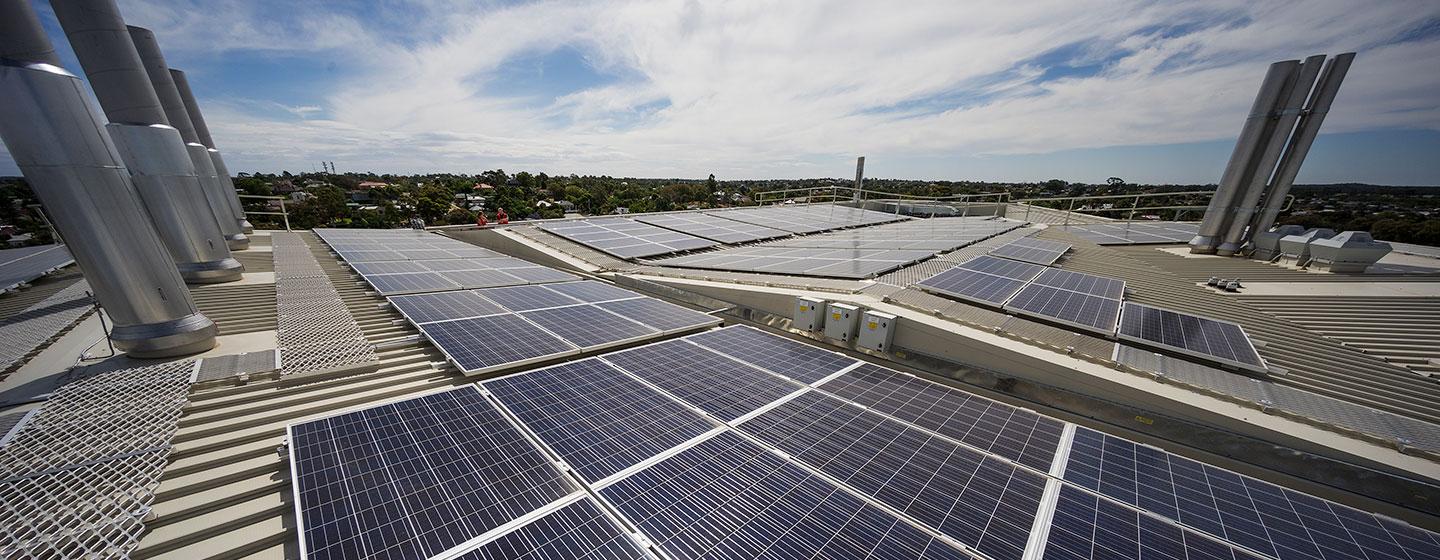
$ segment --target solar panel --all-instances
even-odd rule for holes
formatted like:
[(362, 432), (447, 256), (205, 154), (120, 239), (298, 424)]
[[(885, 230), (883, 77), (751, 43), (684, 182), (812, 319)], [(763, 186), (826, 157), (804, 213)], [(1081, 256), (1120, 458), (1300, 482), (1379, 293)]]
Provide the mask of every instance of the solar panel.
[(461, 270), (442, 272), (438, 274), (462, 287), (469, 288), (480, 288), (523, 284), (527, 281), (512, 274), (507, 270)]
[(504, 255), (454, 239), (422, 231), (404, 230), (349, 230), (329, 228), (318, 228), (314, 231), (338, 254), (346, 261), (352, 264), (375, 262), (392, 262), (434, 260), (499, 258)]
[(585, 280), (586, 281), (551, 284), (545, 287), (578, 300), (590, 303), (642, 297), (640, 294), (615, 286), (601, 282)]
[(1047, 266), (1052, 264), (1071, 248), (1069, 244), (1039, 240), (1028, 238), (1021, 238), (991, 250), (988, 254), (1016, 260)]
[(701, 213), (685, 213), (683, 214), (661, 214), (636, 216), (635, 220), (724, 243), (742, 243), (791, 235), (787, 231), (730, 220)]
[(1023, 223), (1001, 220), (964, 218), (931, 218), (910, 220), (866, 227), (784, 239), (766, 244), (772, 246), (819, 248), (886, 249), (921, 250), (932, 252), (950, 251), (1019, 227)]
[(847, 367), (857, 364), (856, 360), (799, 342), (768, 334), (749, 326), (733, 326), (704, 333), (688, 337), (688, 340), (712, 350), (782, 375), (804, 384), (814, 383)]
[(1266, 371), (1266, 365), (1239, 324), (1186, 314), (1132, 302), (1125, 302), (1117, 335), (1121, 339), (1162, 348), (1228, 365), (1261, 372)]
[(482, 288), (574, 280), (577, 276), (515, 258), (502, 257), (498, 258), (453, 258), (438, 260), (424, 260), (361, 262), (352, 263), (351, 267), (382, 294), (389, 295), (472, 288)]
[(658, 334), (658, 330), (600, 308), (589, 305), (579, 305), (524, 312), (520, 315), (579, 347), (589, 348), (631, 340), (636, 340)]
[(543, 359), (556, 357), (576, 351), (577, 347), (546, 331), (519, 316), (507, 314), (419, 324), (420, 330), (462, 370), (468, 373), (476, 373), (504, 366), (515, 366)]
[(569, 560), (578, 558), (614, 560), (626, 560), (648, 558), (648, 554), (636, 544), (634, 540), (603, 512), (591, 498), (586, 497), (515, 529), (460, 556), (459, 560)]
[(592, 358), (488, 381), (482, 384), (543, 442), (589, 482), (597, 482), (712, 429), (714, 425), (692, 410), (600, 360)]
[(957, 266), (970, 270), (1016, 280), (1028, 282), (1044, 271), (1047, 267), (1028, 263), (982, 255), (980, 255), (964, 262)]
[(623, 218), (598, 218), (594, 219), (541, 223), (538, 228), (624, 259), (657, 255), (716, 246), (717, 242)]
[(1055, 457), (1064, 427), (1061, 421), (907, 374), (870, 364), (863, 365), (821, 385), (821, 390), (1015, 462), (1048, 472)]
[(358, 262), (350, 265), (353, 270), (362, 275), (430, 272), (431, 270), (422, 264), (423, 261), (382, 261), (380, 262)]
[(724, 210), (705, 212), (710, 216), (782, 230), (794, 233), (813, 233), (843, 228), (892, 222), (909, 219), (903, 216), (837, 205), (815, 205), (795, 206), (787, 205)]
[(451, 290), (462, 289), (460, 284), (437, 273), (403, 273), (397, 274), (372, 275), (365, 278), (379, 294), (388, 295)]
[(579, 489), (471, 386), (288, 427), (302, 556), (306, 558), (427, 557), (437, 555)]
[(770, 246), (769, 245), (732, 248), (647, 262), (661, 266), (785, 274), (805, 276), (847, 278), (868, 278), (905, 265), (935, 256), (933, 251), (880, 249), (823, 249)]
[(599, 307), (666, 332), (695, 328), (719, 324), (721, 320), (709, 315), (654, 299), (647, 297), (593, 304)]
[(531, 266), (522, 268), (506, 269), (503, 272), (527, 282), (534, 283), (541, 283), (569, 281), (578, 279), (578, 277), (568, 273), (542, 266)]
[(539, 285), (517, 286), (487, 289), (481, 292), (485, 297), (499, 304), (512, 311), (525, 311), (545, 308), (574, 305), (582, 302), (578, 300)]
[(1025, 285), (1025, 281), (1012, 279), (973, 271), (960, 266), (956, 266), (917, 283), (920, 288), (926, 291), (956, 298), (984, 303), (999, 307), (1007, 301)]
[(1109, 336), (1114, 333), (1121, 306), (1121, 301), (1032, 283), (1021, 290), (1003, 306), (1006, 310), (1033, 316)]
[(1020, 558), (1024, 552), (1045, 485), (1043, 476), (940, 438), (818, 392), (805, 393), (740, 425), (740, 429), (770, 444), (798, 460), (820, 470), (859, 491), (993, 558)]
[(66, 246), (55, 244), (0, 250), (0, 292), (7, 291), (21, 284), (35, 280), (56, 269), (72, 264), (74, 261)]
[(435, 321), (473, 317), (503, 313), (507, 312), (504, 308), (472, 291), (454, 291), (406, 296), (397, 296), (389, 298), (390, 303), (394, 306), (413, 323), (417, 324)]
[(662, 389), (680, 399), (724, 421), (732, 421), (797, 390), (800, 386), (762, 370), (733, 360), (709, 350), (682, 340), (672, 340), (651, 345), (604, 355), (604, 360)]
[(1125, 222), (1117, 224), (1086, 224), (1055, 226), (1066, 232), (1102, 245), (1125, 245), (1159, 243), (1186, 243), (1198, 233), (1198, 223), (1190, 222)]
[(1440, 547), (1431, 534), (1384, 518), (1149, 447), (1080, 427), (1076, 432), (1063, 478), (1068, 482), (1261, 553), (1279, 558), (1434, 558)]
[(601, 494), (665, 553), (676, 558), (750, 559), (759, 558), (969, 558), (941, 540), (852, 495), (728, 431), (715, 436), (600, 490)]
[(1123, 298), (1125, 290), (1125, 284), (1123, 280), (1053, 268), (1046, 268), (1032, 282), (1033, 284), (1063, 289), (1099, 297), (1119, 300)]
[(1154, 559), (1159, 560), (1258, 560), (1262, 558), (1239, 549), (1207, 539), (1194, 532), (1156, 519), (1085, 493), (1070, 486), (1060, 488), (1043, 555), (1044, 560)]

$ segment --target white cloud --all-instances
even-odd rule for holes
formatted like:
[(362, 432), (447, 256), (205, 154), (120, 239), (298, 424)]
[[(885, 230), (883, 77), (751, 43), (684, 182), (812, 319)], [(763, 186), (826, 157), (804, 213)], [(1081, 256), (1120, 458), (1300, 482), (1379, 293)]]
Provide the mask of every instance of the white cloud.
[[(1440, 4), (1424, 0), (1369, 3), (1362, 8), (1337, 0), (1302, 2), (1201, 1), (1164, 3), (1099, 1), (985, 2), (923, 1), (904, 2), (612, 1), (479, 5), (441, 1), (385, 3), (370, 9), (328, 9), (323, 4), (180, 0), (122, 1), (130, 21), (154, 27), (169, 51), (181, 51), (193, 66), (222, 64), (219, 56), (239, 51), (336, 58), (359, 73), (315, 85), (324, 92), (321, 105), (274, 99), (285, 111), (263, 110), (251, 99), (206, 99), (211, 129), (238, 169), (308, 169), (308, 161), (335, 160), (344, 168), (384, 171), (473, 171), (494, 167), (649, 176), (806, 176), (847, 167), (855, 154), (912, 161), (1115, 146), (1206, 141), (1233, 138), (1270, 61), (1357, 49), (1360, 54), (1324, 129), (1329, 133), (1387, 128), (1440, 128), (1440, 76), (1426, 67), (1440, 58), (1440, 35), (1395, 43), (1395, 37), (1440, 18)], [(537, 102), (507, 92), (503, 63), (563, 48), (580, 50), (597, 71), (617, 80)], [(1104, 65), (1097, 73), (1055, 77), (1048, 66), (1063, 62)], [(1063, 47), (1072, 60), (1048, 61), (1040, 57)]]

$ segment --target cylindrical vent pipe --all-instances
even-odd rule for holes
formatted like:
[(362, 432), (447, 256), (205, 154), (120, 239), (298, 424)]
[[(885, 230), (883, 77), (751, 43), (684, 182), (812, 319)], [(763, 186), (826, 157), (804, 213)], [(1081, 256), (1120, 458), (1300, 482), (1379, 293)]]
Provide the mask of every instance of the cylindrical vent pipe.
[(1283, 89), (1275, 118), (1269, 126), (1269, 136), (1262, 148), (1258, 159), (1225, 231), (1223, 242), (1217, 249), (1216, 254), (1229, 257), (1240, 251), (1246, 240), (1245, 235), (1275, 170), (1276, 165), (1289, 139), (1321, 67), (1326, 59), (1325, 54), (1308, 57), (1290, 77)]
[(240, 227), (247, 233), (253, 232), (253, 227), (246, 218), (228, 169), (210, 134), (202, 113), (188, 83), (188, 79), (183, 71), (170, 69), (171, 74), (200, 142), (206, 146), (221, 182), (224, 186), (228, 195), (226, 199)]
[(1282, 158), (1272, 186), (1266, 196), (1263, 206), (1252, 232), (1268, 231), (1276, 219), (1309, 150), (1335, 98), (1356, 53), (1352, 52), (1338, 55), (1326, 62), (1319, 81), (1296, 128), (1293, 139)]
[(1264, 138), (1267, 125), (1287, 78), (1299, 64), (1299, 60), (1276, 62), (1271, 65), (1256, 97), (1216, 191), (1209, 204), (1197, 234), (1189, 243), (1192, 253), (1213, 253), (1220, 242), (1220, 238), (1230, 220), (1235, 198), (1253, 166), (1258, 146)]
[(117, 347), (138, 358), (170, 357), (203, 351), (215, 347), (216, 325), (197, 310), (175, 264), (144, 209), (117, 150), (104, 130), (104, 124), (84, 95), (84, 86), (78, 78), (55, 65), (49, 46), (34, 42), (44, 35), (28, 0), (0, 0), (0, 21), (5, 22), (6, 33), (0, 34), (0, 127), (0, 136), (59, 231), (102, 307), (115, 323), (111, 335)]
[(203, 191), (177, 131), (170, 126), (113, 0), (54, 0), (52, 4), (58, 19), (70, 38), (78, 59), (85, 70), (107, 116), (112, 122), (106, 127), (132, 176), (132, 181), (158, 232), (186, 283), (212, 283), (239, 280), (244, 267), (231, 256), (213, 213), (204, 202)]
[(856, 171), (854, 183), (855, 193), (854, 191), (852, 201), (855, 202), (860, 202), (864, 181), (864, 170), (865, 156), (858, 156), (856, 164)]
[(184, 147), (199, 179), (205, 199), (230, 250), (243, 250), (248, 248), (250, 241), (233, 217), (233, 212), (227, 200), (227, 189), (216, 174), (213, 163), (205, 146), (201, 144), (162, 55), (152, 33), (142, 28), (129, 28), (126, 34), (134, 44), (147, 75), (147, 83), (151, 85), (168, 120), (178, 131), (184, 142)]

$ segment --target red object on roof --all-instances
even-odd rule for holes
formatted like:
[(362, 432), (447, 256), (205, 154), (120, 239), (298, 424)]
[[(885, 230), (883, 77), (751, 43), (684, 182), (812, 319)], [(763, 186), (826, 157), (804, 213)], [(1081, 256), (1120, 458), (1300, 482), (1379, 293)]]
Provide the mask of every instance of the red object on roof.
[(497, 208), (497, 217), (496, 219), (498, 224), (509, 224), (508, 216), (502, 208)]
[(484, 227), (488, 225), (488, 223), (483, 212), (477, 212), (476, 223), (477, 226)]

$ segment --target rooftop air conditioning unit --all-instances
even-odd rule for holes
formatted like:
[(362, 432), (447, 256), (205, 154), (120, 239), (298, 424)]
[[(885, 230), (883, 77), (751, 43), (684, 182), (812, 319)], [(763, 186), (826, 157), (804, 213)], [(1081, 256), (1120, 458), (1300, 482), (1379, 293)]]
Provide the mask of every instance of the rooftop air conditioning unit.
[(1263, 232), (1255, 235), (1253, 240), (1254, 250), (1251, 256), (1255, 259), (1268, 262), (1276, 259), (1281, 253), (1280, 247), (1281, 239), (1288, 236), (1301, 234), (1305, 231), (1302, 225), (1282, 225), (1267, 232)]
[(1312, 228), (1300, 234), (1282, 237), (1279, 242), (1280, 250), (1282, 259), (1294, 259), (1294, 265), (1303, 266), (1310, 260), (1310, 244), (1315, 240), (1331, 238), (1336, 234), (1333, 230), (1322, 228)]
[(1347, 231), (1326, 239), (1315, 240), (1309, 244), (1312, 262), (1325, 265), (1330, 272), (1363, 272), (1392, 250), (1389, 244), (1374, 240), (1368, 232)]

